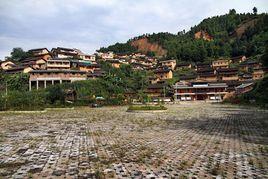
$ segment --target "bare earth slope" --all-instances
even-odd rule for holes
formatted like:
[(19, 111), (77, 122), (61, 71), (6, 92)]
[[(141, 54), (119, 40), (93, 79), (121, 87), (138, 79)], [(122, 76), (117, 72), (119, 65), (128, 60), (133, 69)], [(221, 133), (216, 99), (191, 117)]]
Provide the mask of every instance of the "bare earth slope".
[(137, 48), (138, 48), (138, 50), (146, 54), (146, 53), (150, 51), (155, 52), (155, 53), (157, 56), (161, 56), (166, 55), (167, 51), (160, 46), (159, 44), (155, 43), (150, 43), (147, 38), (140, 38), (142, 39), (135, 40), (131, 42), (131, 45)]

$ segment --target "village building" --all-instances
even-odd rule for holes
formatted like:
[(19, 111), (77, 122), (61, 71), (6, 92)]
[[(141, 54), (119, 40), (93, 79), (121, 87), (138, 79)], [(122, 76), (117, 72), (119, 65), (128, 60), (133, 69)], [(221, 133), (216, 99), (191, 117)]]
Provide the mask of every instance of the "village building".
[(29, 57), (22, 60), (21, 63), (22, 66), (26, 66), (30, 67), (34, 69), (44, 69), (46, 68), (46, 64), (47, 60), (41, 57), (37, 56), (38, 57)]
[(205, 100), (222, 100), (223, 98), (227, 93), (227, 84), (225, 83), (220, 83), (200, 82), (178, 82), (173, 86), (174, 90), (174, 97), (175, 101), (186, 101)]
[(242, 55), (242, 56), (233, 57), (230, 59), (231, 63), (241, 63), (245, 61), (246, 61), (247, 57), (246, 59), (246, 56)]
[(104, 71), (100, 69), (94, 69), (94, 71), (90, 72), (87, 73), (87, 74), (88, 79), (94, 79), (101, 78), (105, 76), (105, 71)]
[(120, 68), (121, 63), (120, 62), (120, 61), (116, 59), (117, 60), (110, 60), (106, 62), (108, 62), (115, 68)]
[(145, 92), (148, 96), (149, 97), (153, 99), (153, 100), (155, 99), (159, 99), (164, 98), (168, 96), (167, 94), (169, 93), (170, 86), (166, 83), (161, 82), (161, 84), (159, 81), (158, 83), (150, 84), (148, 86), (145, 91)]
[(78, 65), (80, 71), (91, 72), (93, 73), (95, 69), (96, 71), (96, 69), (99, 70), (100, 69), (100, 65), (98, 64), (92, 64), (81, 62), (79, 62)]
[(205, 69), (210, 69), (211, 68), (211, 64), (209, 63), (197, 63), (195, 66), (195, 70), (197, 71)]
[(204, 68), (198, 68), (197, 73), (197, 77), (196, 79), (200, 81), (208, 81), (210, 82), (217, 81), (217, 75), (215, 73), (214, 69), (211, 68), (211, 67), (208, 67)]
[(159, 82), (159, 78), (151, 76), (151, 77), (148, 78), (150, 84), (154, 84), (158, 82)]
[(17, 65), (16, 64), (10, 60), (6, 60), (4, 61), (0, 61), (0, 65), (1, 69), (6, 70), (13, 68)]
[(47, 60), (46, 67), (47, 70), (69, 70), (71, 67), (70, 61), (66, 59), (53, 58), (55, 59)]
[(15, 66), (15, 67), (5, 70), (5, 73), (8, 74), (25, 73), (28, 73), (33, 70), (33, 68), (28, 66)]
[(212, 62), (212, 68), (214, 69), (229, 68), (230, 62), (229, 60), (221, 59), (217, 60), (216, 60)]
[(114, 59), (114, 53), (111, 51), (110, 51), (106, 53), (99, 53), (99, 55), (102, 59), (106, 60), (110, 60)]
[(239, 78), (238, 73), (238, 69), (236, 68), (220, 68), (222, 69), (218, 69), (217, 72), (218, 80), (221, 81), (237, 81)]
[(195, 81), (197, 79), (197, 75), (195, 74), (190, 74), (192, 75), (188, 74), (190, 75), (183, 75), (179, 77), (180, 79), (180, 81), (187, 81), (185, 82)]
[(51, 53), (52, 53), (54, 58), (77, 58), (78, 56), (78, 54), (76, 50), (74, 49), (59, 47), (55, 48), (52, 48)]
[(186, 63), (181, 63), (177, 64), (176, 70), (177, 69), (181, 70), (184, 69), (191, 69), (192, 68), (192, 64), (190, 63), (184, 62)]
[(252, 72), (254, 68), (261, 68), (261, 64), (259, 62), (253, 61), (246, 61), (242, 63), (239, 65), (239, 70), (241, 71), (248, 72)]
[(30, 76), (29, 81), (29, 90), (36, 89), (45, 88), (49, 86), (49, 85), (53, 85), (58, 84), (72, 82), (77, 81), (86, 80), (87, 78), (86, 72), (74, 70), (33, 70), (29, 72)]
[(244, 73), (240, 73), (239, 76), (239, 81), (248, 81), (253, 79), (253, 75), (251, 73), (247, 72), (242, 72)]
[(258, 80), (264, 78), (265, 72), (264, 68), (254, 68), (253, 71), (252, 76), (253, 80)]
[(163, 80), (172, 79), (173, 77), (173, 72), (170, 68), (164, 67), (160, 68), (159, 68), (155, 70), (154, 71), (155, 76), (161, 80)]
[(81, 61), (92, 63), (96, 61), (96, 56), (95, 55), (91, 55), (83, 53), (82, 51), (78, 49), (74, 49), (74, 50), (77, 54), (77, 58), (83, 60)]
[(32, 49), (28, 51), (33, 57), (39, 57), (41, 59), (48, 60), (52, 58), (52, 56), (50, 52), (47, 48), (40, 48), (38, 49)]
[(252, 83), (244, 83), (236, 87), (235, 88), (235, 93), (237, 94), (241, 94), (251, 91), (253, 89), (254, 83), (250, 82)]
[(130, 64), (132, 66), (133, 70), (143, 70), (148, 68), (150, 68), (140, 63), (134, 62)]
[(159, 61), (160, 66), (165, 67), (167, 67), (173, 70), (175, 70), (176, 66), (176, 60), (165, 60), (163, 61)]

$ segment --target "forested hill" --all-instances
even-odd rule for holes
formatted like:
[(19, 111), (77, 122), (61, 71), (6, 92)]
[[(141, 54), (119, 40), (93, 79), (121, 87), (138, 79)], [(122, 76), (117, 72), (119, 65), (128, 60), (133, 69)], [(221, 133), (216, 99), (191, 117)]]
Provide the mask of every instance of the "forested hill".
[[(146, 34), (132, 39), (125, 43), (117, 43), (106, 48), (101, 48), (99, 52), (113, 51), (116, 53), (123, 53), (142, 52), (151, 55), (165, 56), (167, 58), (174, 58), (180, 61), (192, 61), (194, 62), (207, 60), (222, 57), (230, 57), (242, 55), (246, 55), (247, 57), (258, 58), (258, 55), (263, 54), (268, 43), (268, 13), (257, 14), (257, 9), (253, 9), (253, 13), (248, 13), (238, 14), (233, 8), (228, 14), (212, 17), (205, 19), (199, 24), (193, 27), (187, 32), (181, 31), (176, 34), (172, 34), (167, 32), (163, 33)], [(157, 45), (157, 49), (152, 47)], [(161, 54), (159, 51), (160, 48)]]

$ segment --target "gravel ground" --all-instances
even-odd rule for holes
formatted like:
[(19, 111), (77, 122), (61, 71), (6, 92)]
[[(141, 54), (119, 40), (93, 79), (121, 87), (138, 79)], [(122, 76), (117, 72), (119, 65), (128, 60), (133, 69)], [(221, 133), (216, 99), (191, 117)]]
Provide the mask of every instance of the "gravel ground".
[(72, 109), (49, 110), (42, 113), (0, 113), (0, 178), (113, 178), (216, 178), (268, 178), (268, 111), (255, 108), (250, 108), (228, 105), (199, 102), (167, 105), (168, 110), (160, 113), (134, 113), (126, 112), (127, 107), (82, 108)]

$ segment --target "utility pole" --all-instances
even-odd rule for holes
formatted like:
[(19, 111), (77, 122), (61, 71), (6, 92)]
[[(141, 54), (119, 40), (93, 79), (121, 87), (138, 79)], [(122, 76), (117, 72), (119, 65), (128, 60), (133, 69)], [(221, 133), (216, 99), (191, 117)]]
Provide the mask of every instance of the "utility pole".
[(7, 81), (5, 81), (5, 111), (7, 107), (7, 98), (8, 90), (7, 85)]

